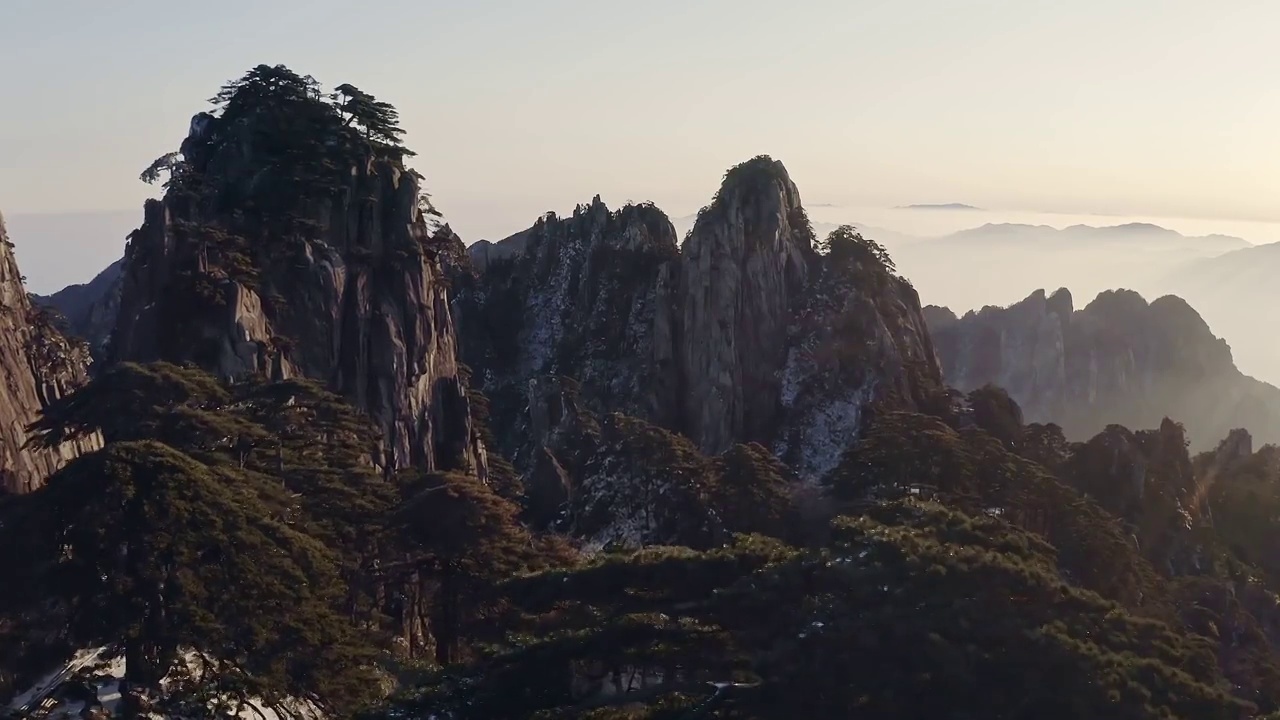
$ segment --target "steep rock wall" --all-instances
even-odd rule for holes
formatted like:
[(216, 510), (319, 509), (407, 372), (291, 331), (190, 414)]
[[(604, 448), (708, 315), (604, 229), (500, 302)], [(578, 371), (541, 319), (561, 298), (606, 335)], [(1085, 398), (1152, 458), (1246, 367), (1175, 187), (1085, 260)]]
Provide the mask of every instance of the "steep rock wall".
[(544, 216), (530, 229), (497, 243), (475, 243), (460, 260), (453, 279), (465, 360), (475, 371), (474, 382), (494, 402), (494, 430), (506, 455), (521, 464), (528, 464), (536, 450), (525, 413), (531, 381), (545, 375), (569, 375), (582, 386), (581, 399), (595, 412), (616, 411), (647, 417), (653, 415), (665, 368), (654, 359), (655, 318), (660, 312), (656, 279), (678, 254), (674, 229), (664, 213), (649, 205), (631, 205), (611, 212), (597, 196), (590, 204), (578, 206), (570, 217)]
[(29, 492), (39, 487), (47, 476), (80, 454), (98, 448), (101, 440), (94, 437), (66, 444), (54, 450), (34, 450), (26, 447), (27, 427), (50, 402), (64, 396), (86, 382), (91, 362), (87, 346), (64, 337), (55, 326), (54, 319), (47, 311), (32, 302), (25, 290), (10, 240), (0, 216), (0, 375), (4, 379), (0, 384), (0, 492), (17, 493)]
[(356, 164), (338, 187), (301, 205), (302, 210), (247, 224), (225, 199), (252, 197), (265, 171), (250, 141), (235, 137), (236, 127), (225, 131), (230, 137), (210, 137), (207, 123), (193, 122), (193, 132), (182, 147), (193, 176), (212, 189), (199, 200), (171, 189), (162, 200), (147, 202), (144, 225), (131, 237), (125, 255), (119, 314), (109, 352), (112, 360), (192, 362), (226, 378), (256, 373), (282, 378), (302, 376), (320, 379), (371, 415), (385, 435), (384, 464), (392, 468), (465, 469), (485, 475), (485, 450), (470, 421), (469, 401), (457, 360), (457, 344), (445, 277), (419, 202), (418, 178), (393, 161), (369, 159)]
[(759, 442), (798, 464), (808, 478), (826, 473), (857, 434), (863, 409), (886, 399), (913, 407), (941, 388), (939, 370), (914, 289), (878, 260), (819, 253), (797, 189), (782, 164), (762, 156), (732, 169), (678, 251), (670, 221), (653, 206), (629, 206), (611, 214), (598, 199), (565, 219), (546, 217), (527, 231), (497, 243), (476, 243), (456, 273), (464, 355), (490, 398), (512, 411), (509, 425), (495, 429), (503, 449), (527, 473), (545, 442), (525, 412), (537, 402), (530, 394), (530, 382), (550, 373), (578, 381), (582, 405), (596, 412), (624, 412), (687, 436), (702, 453), (719, 454), (737, 443)]
[(736, 440), (768, 441), (777, 421), (780, 380), (778, 374), (786, 354), (787, 331), (796, 297), (803, 290), (814, 253), (811, 234), (801, 214), (800, 194), (779, 162), (756, 160), (731, 171), (712, 204), (702, 211), (683, 245), (676, 308), (682, 340), (675, 349), (678, 376), (682, 384), (677, 426), (708, 452), (721, 452)]

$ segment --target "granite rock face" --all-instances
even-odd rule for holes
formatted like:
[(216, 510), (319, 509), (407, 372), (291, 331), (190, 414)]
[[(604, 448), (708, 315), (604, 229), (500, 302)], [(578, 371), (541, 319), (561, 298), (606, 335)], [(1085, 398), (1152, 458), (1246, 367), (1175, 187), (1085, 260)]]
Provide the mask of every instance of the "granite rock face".
[(649, 205), (632, 205), (611, 212), (597, 196), (590, 204), (578, 206), (570, 217), (545, 216), (527, 230), (497, 243), (477, 243), (468, 248), (469, 259), (460, 259), (453, 281), (465, 362), (474, 370), (473, 381), (494, 403), (494, 431), (504, 454), (522, 467), (530, 463), (541, 443), (533, 442), (528, 415), (530, 384), (545, 375), (568, 375), (581, 387), (580, 400), (594, 412), (616, 411), (646, 417), (654, 415), (664, 366), (654, 359), (654, 337), (659, 311), (657, 278), (678, 255), (674, 230), (664, 213)]
[(675, 424), (707, 452), (721, 452), (736, 441), (768, 441), (778, 422), (781, 379), (778, 372), (786, 360), (788, 327), (815, 257), (812, 235), (803, 216), (799, 192), (780, 163), (758, 159), (732, 170), (713, 202), (702, 211), (684, 244), (673, 301), (676, 317), (675, 370), (680, 386)]
[(913, 286), (867, 257), (840, 257), (831, 252), (822, 257), (795, 310), (787, 338), (787, 359), (780, 373), (781, 422), (774, 436), (774, 449), (784, 461), (804, 477), (820, 477), (838, 465), (840, 454), (856, 440), (866, 410), (873, 402), (885, 402), (899, 408), (937, 412), (950, 402), (942, 388), (940, 366)]
[(1215, 336), (1193, 308), (1176, 296), (1166, 296), (1149, 303), (1132, 291), (1108, 291), (1080, 310), (1074, 310), (1070, 293), (1061, 289), (1048, 297), (1042, 290), (1007, 308), (988, 307), (958, 318), (943, 308), (925, 309), (946, 382), (965, 392), (989, 383), (1004, 387), (1023, 409), (1029, 422), (1055, 422), (1073, 439), (1088, 438), (1113, 422), (1128, 427), (1152, 427), (1168, 416), (1185, 424), (1193, 449), (1211, 449), (1233, 429), (1246, 428), (1265, 442), (1280, 441), (1280, 389), (1245, 376), (1235, 368), (1228, 344)]
[[(395, 162), (370, 158), (353, 166), (339, 187), (306, 203), (302, 212), (249, 224), (220, 203), (198, 202), (170, 189), (163, 200), (147, 202), (143, 226), (131, 236), (124, 259), (119, 313), (110, 348), (111, 360), (192, 362), (224, 378), (258, 374), (279, 378), (303, 376), (321, 380), (369, 414), (385, 435), (383, 464), (389, 468), (464, 469), (485, 476), (485, 450), (471, 423), (467, 389), (459, 371), (456, 338), (446, 281), (433, 232), (420, 206), (418, 177)], [(192, 174), (222, 197), (241, 197), (258, 190), (264, 172), (250, 139), (236, 137), (237, 127), (217, 130), (216, 121), (194, 122), (182, 150)]]
[(54, 450), (27, 449), (27, 427), (49, 403), (70, 393), (87, 381), (91, 358), (86, 344), (63, 336), (53, 315), (37, 304), (26, 293), (10, 241), (0, 216), (0, 372), (4, 375), (0, 388), (0, 492), (23, 493), (37, 489), (48, 476), (74, 458), (100, 447), (100, 438), (92, 437), (64, 445)]
[(679, 250), (670, 220), (652, 205), (629, 206), (611, 213), (598, 198), (563, 219), (549, 215), (524, 232), (497, 243), (475, 243), (454, 279), (464, 357), (478, 385), (511, 420), (494, 430), (503, 451), (527, 474), (547, 443), (541, 424), (529, 420), (539, 401), (529, 393), (531, 383), (548, 374), (575, 380), (581, 405), (595, 413), (619, 412), (688, 437), (699, 452), (714, 456), (739, 443), (760, 443), (795, 463), (805, 477), (816, 478), (833, 467), (841, 451), (856, 437), (863, 408), (887, 399), (913, 407), (941, 389), (940, 372), (915, 293), (909, 284), (869, 257), (819, 253), (797, 189), (782, 164), (763, 156), (731, 169), (712, 203), (704, 209)]

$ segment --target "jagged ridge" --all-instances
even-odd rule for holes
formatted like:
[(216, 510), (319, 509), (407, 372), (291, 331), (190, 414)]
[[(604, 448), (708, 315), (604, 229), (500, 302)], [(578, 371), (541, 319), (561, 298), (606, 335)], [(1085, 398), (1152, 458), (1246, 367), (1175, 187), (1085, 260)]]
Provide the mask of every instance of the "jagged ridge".
[(1004, 387), (1025, 411), (1029, 422), (1057, 422), (1071, 438), (1088, 438), (1112, 423), (1141, 428), (1156, 425), (1166, 416), (1185, 421), (1193, 448), (1209, 449), (1232, 429), (1246, 427), (1266, 443), (1280, 440), (1280, 389), (1245, 376), (1233, 365), (1230, 349), (1186, 302), (1175, 296), (1164, 296), (1150, 303), (1131, 290), (1104, 292), (1083, 309), (1074, 310), (1070, 293), (1063, 288), (1049, 296), (1042, 290), (1007, 308), (988, 307), (960, 318), (944, 308), (925, 308), (947, 383), (966, 391), (990, 383)]
[(940, 373), (913, 288), (857, 239), (848, 253), (820, 253), (798, 192), (782, 164), (763, 156), (731, 169), (712, 203), (705, 208), (678, 251), (670, 220), (650, 204), (610, 212), (598, 198), (566, 218), (547, 215), (530, 229), (497, 243), (478, 243), (469, 249), (469, 267), (459, 267), (455, 283), (464, 357), (482, 388), (511, 421), (497, 431), (503, 450), (527, 473), (545, 444), (522, 412), (531, 403), (530, 382), (544, 375), (568, 376), (581, 384), (581, 403), (594, 412), (625, 412), (688, 436), (703, 453), (718, 454), (736, 443), (758, 442), (783, 454), (807, 476), (816, 478), (834, 466), (840, 451), (856, 437), (862, 411), (875, 402), (888, 401), (914, 407), (941, 394)]

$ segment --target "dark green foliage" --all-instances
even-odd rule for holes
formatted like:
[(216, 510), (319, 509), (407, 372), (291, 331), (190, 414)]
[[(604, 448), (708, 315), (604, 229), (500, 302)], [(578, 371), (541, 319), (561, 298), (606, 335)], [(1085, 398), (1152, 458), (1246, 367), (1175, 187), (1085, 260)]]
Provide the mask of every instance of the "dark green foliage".
[(974, 514), (993, 513), (1042, 535), (1060, 550), (1062, 564), (1082, 586), (1132, 606), (1152, 583), (1153, 570), (1141, 559), (1120, 522), (1049, 474), (1042, 467), (1010, 452), (1001, 442), (979, 429), (957, 432), (936, 418), (907, 412), (879, 412), (869, 422), (859, 443), (846, 452), (838, 466), (825, 480), (834, 497), (858, 508), (874, 498), (919, 494), (936, 497)]
[[(218, 381), (203, 371), (165, 363), (144, 364), (124, 363), (113, 366), (85, 387), (47, 407), (40, 418), (31, 426), (32, 444), (39, 447), (54, 448), (65, 442), (101, 432), (107, 442), (153, 439), (183, 447), (194, 445), (192, 437), (198, 431), (174, 422), (176, 417), (212, 404), (216, 406), (229, 402), (230, 394)], [(180, 441), (178, 435), (190, 432)]]
[(858, 443), (846, 451), (839, 464), (825, 480), (836, 500), (847, 502), (858, 502), (873, 496), (883, 489), (895, 492), (919, 485), (953, 495), (972, 495), (976, 490), (974, 461), (960, 435), (939, 419), (915, 413), (885, 411), (876, 413), (864, 429)]
[(1017, 430), (1008, 412), (994, 414), (1005, 421), (981, 423), (1020, 438), (1013, 446), (973, 427), (958, 432), (928, 417), (880, 412), (865, 429), (863, 441), (849, 451), (829, 480), (836, 495), (874, 513), (873, 498), (919, 490), (972, 514), (991, 513), (1036, 533), (1052, 546), (1064, 579), (1122, 604), (1133, 613), (1176, 624), (1209, 642), (1238, 695), (1268, 710), (1276, 706), (1280, 665), (1274, 660), (1275, 627), (1280, 618), (1275, 596), (1267, 588), (1272, 578), (1269, 559), (1276, 551), (1268, 529), (1280, 510), (1268, 509), (1270, 487), (1278, 483), (1274, 451), (1267, 449), (1253, 456), (1241, 454), (1239, 438), (1192, 464), (1187, 456), (1185, 434), (1180, 425), (1166, 419), (1157, 430), (1133, 432), (1114, 425), (1086, 443), (1069, 444), (1055, 425), (1032, 425)]
[(1044, 424), (1032, 423), (1022, 428), (1019, 445), (1017, 449), (1018, 454), (1056, 474), (1059, 472), (1072, 453), (1072, 444), (1067, 441), (1061, 427), (1053, 423)]
[[(682, 689), (703, 695), (702, 679), (729, 677), (744, 662), (728, 644), (724, 629), (698, 620), (696, 612), (668, 613), (672, 607), (704, 608), (714, 592), (776, 559), (790, 557), (793, 552), (775, 543), (745, 538), (733, 548), (704, 554), (681, 548), (652, 548), (630, 555), (605, 555), (575, 570), (552, 571), (513, 580), (505, 586), (507, 597), (531, 615), (518, 625), (518, 633), (491, 656), (441, 675), (403, 701), (411, 712), (428, 714), (454, 708), (460, 717), (516, 718), (554, 709), (566, 713), (621, 704), (617, 702), (593, 703), (588, 696), (597, 688), (646, 684), (645, 694), (656, 700)], [(684, 673), (678, 684), (656, 688), (636, 675), (654, 672), (654, 668), (669, 670), (668, 678)]]
[(1197, 476), (1206, 490), (1202, 493), (1212, 513), (1216, 530), (1222, 540), (1243, 562), (1254, 565), (1265, 571), (1273, 582), (1280, 581), (1280, 525), (1275, 521), (1280, 515), (1280, 448), (1268, 444), (1249, 457), (1230, 462), (1221, 462), (1211, 453), (1205, 453), (1197, 459)]
[(896, 266), (885, 248), (876, 241), (864, 237), (852, 226), (842, 225), (828, 235), (818, 246), (819, 251), (824, 252), (837, 264), (846, 265), (853, 263), (870, 263), (891, 273), (896, 273)]
[[(805, 717), (836, 717), (857, 709), (872, 717), (931, 717), (964, 715), (996, 717), (1234, 717), (1246, 710), (1226, 693), (1207, 646), (1179, 635), (1159, 623), (1132, 618), (1111, 603), (1066, 585), (1052, 566), (1052, 549), (1040, 540), (997, 520), (970, 520), (938, 505), (882, 507), (874, 518), (837, 521), (836, 552), (857, 558), (847, 570), (818, 573), (832, 602), (814, 615), (822, 623), (785, 655), (788, 687), (802, 704), (792, 710)], [(854, 681), (837, 693), (823, 692), (823, 671)]]
[(1110, 512), (1120, 517), (1132, 520), (1138, 516), (1146, 483), (1146, 460), (1136, 435), (1123, 426), (1111, 425), (1085, 443), (1073, 453), (1063, 469), (1064, 476), (1077, 488), (1091, 497)]
[(327, 691), (335, 684), (348, 689), (372, 682), (357, 675), (371, 670), (369, 653), (355, 641), (355, 630), (336, 612), (343, 586), (338, 577), (338, 560), (320, 542), (276, 520), (248, 478), (212, 469), (157, 442), (122, 442), (76, 462), (50, 480), (43, 494), (40, 520), (49, 528), (47, 558), (63, 547), (66, 557), (49, 569), (49, 587), (54, 597), (69, 598), (69, 637), (82, 646), (123, 641), (129, 677), (148, 685), (162, 678), (186, 648), (192, 648), (249, 692), (273, 700)]
[(460, 660), (465, 636), (484, 631), (480, 626), (497, 610), (490, 592), (493, 585), (516, 572), (562, 564), (571, 556), (567, 547), (553, 539), (537, 538), (518, 522), (519, 507), (475, 478), (457, 473), (407, 474), (400, 479), (403, 500), (393, 517), (394, 529), (405, 547), (405, 561), (383, 569), (384, 576), (401, 581), (411, 577), (429, 577), (434, 587), (431, 616), (436, 645), (436, 660), (443, 666)]
[(180, 153), (170, 153), (156, 160), (142, 175), (143, 181), (154, 182), (164, 172), (170, 172), (167, 200), (200, 210), (186, 216), (215, 215), (230, 221), (215, 228), (192, 228), (190, 232), (237, 239), (234, 243), (210, 239), (207, 244), (215, 248), (231, 247), (240, 258), (228, 265), (213, 258), (201, 265), (235, 277), (246, 265), (261, 266), (267, 257), (286, 258), (300, 249), (299, 241), (316, 237), (319, 227), (315, 211), (323, 201), (358, 199), (342, 197), (354, 168), (368, 167), (371, 161), (384, 161), (403, 171), (402, 158), (413, 155), (402, 143), (396, 108), (346, 84), (333, 96), (324, 96), (311, 76), (301, 76), (282, 65), (260, 65), (222, 87), (212, 100), (216, 111), (198, 116), (198, 132), (187, 139)]
[(577, 490), (572, 514), (574, 532), (585, 538), (597, 538), (608, 544), (626, 539), (619, 537), (605, 537), (624, 520), (635, 527), (643, 544), (678, 544), (696, 547), (708, 547), (719, 543), (725, 532), (711, 499), (714, 476), (710, 461), (685, 437), (638, 419), (615, 413), (603, 418), (595, 448), (581, 470), (585, 480)]
[(140, 175), (140, 179), (147, 184), (153, 184), (158, 181), (162, 173), (171, 173), (180, 163), (181, 154), (177, 152), (170, 152), (158, 158), (145, 170)]
[(1157, 718), (1175, 717), (1240, 718), (1249, 708), (1229, 696), (1207, 644), (1186, 637), (1157, 622), (1136, 619), (1114, 604), (1065, 584), (1056, 571), (1052, 546), (999, 520), (968, 517), (936, 504), (900, 503), (876, 507), (871, 517), (838, 519), (829, 547), (804, 551), (745, 536), (727, 548), (706, 552), (660, 547), (625, 556), (607, 556), (575, 570), (539, 574), (510, 582), (505, 590), (527, 613), (527, 629), (475, 664), (439, 675), (395, 704), (393, 712), (466, 718), (588, 717), (842, 718), (846, 717)]
[[(380, 635), (372, 569), (380, 555), (393, 548), (385, 524), (398, 500), (397, 489), (371, 467), (379, 439), (367, 421), (337, 397), (306, 381), (220, 383), (200, 370), (161, 363), (116, 365), (76, 393), (53, 404), (34, 426), (33, 444), (49, 446), (97, 432), (106, 440), (105, 450), (78, 458), (22, 503), (0, 529), (6, 544), (27, 550), (17, 572), (41, 593), (22, 602), (33, 622), (52, 611), (67, 624), (62, 640), (77, 648), (92, 643), (123, 642), (130, 676), (147, 688), (178, 668), (188, 652), (207, 661), (222, 690), (277, 702), (285, 696), (318, 698), (335, 709), (351, 708), (377, 696), (379, 685), (372, 674)], [(56, 601), (37, 613), (31, 600)]]
[(207, 174), (207, 163), (222, 152), (225, 143), (238, 143), (237, 153), (247, 153), (261, 172), (249, 189), (222, 187), (218, 197), (221, 207), (251, 213), (261, 220), (285, 221), (291, 213), (301, 209), (302, 202), (338, 190), (342, 173), (355, 163), (362, 149), (357, 132), (345, 127), (336, 107), (321, 96), (317, 82), (309, 76), (300, 76), (284, 66), (258, 65), (239, 78), (225, 84), (211, 100), (218, 112), (208, 117), (210, 128), (205, 131), (205, 137), (183, 145), (184, 167), (174, 173)]
[(1012, 449), (1016, 449), (1021, 443), (1023, 427), (1023, 416), (1020, 408), (1004, 389), (988, 384), (969, 393), (967, 401), (976, 425)]
[(345, 588), (340, 579), (340, 558), (317, 539), (282, 521), (292, 499), (251, 475), (207, 465), (156, 441), (123, 441), (71, 463), (35, 495), (17, 522), (5, 527), (6, 545), (23, 549), (45, 601), (64, 604), (65, 640), (76, 647), (121, 643), (127, 660), (126, 677), (144, 687), (153, 687), (192, 652), (198, 663), (214, 674), (225, 690), (241, 696), (254, 695), (274, 705), (287, 697), (322, 697), (335, 708), (355, 706), (376, 696), (372, 649), (339, 611)]
[(790, 537), (796, 530), (796, 517), (790, 500), (795, 480), (791, 471), (763, 446), (752, 443), (747, 445), (735, 445), (716, 459), (714, 466), (715, 481), (712, 487), (710, 501), (724, 524), (725, 529), (733, 533), (758, 533), (775, 537)]
[(419, 569), (463, 576), (503, 576), (527, 567), (532, 558), (528, 554), (533, 544), (531, 536), (517, 521), (519, 507), (494, 493), (488, 486), (473, 477), (457, 473), (411, 475), (401, 479), (402, 494), (408, 499), (397, 509), (397, 521), (418, 549), (412, 562)]
[[(168, 171), (165, 198), (126, 249), (129, 267), (143, 267), (158, 259), (146, 256), (163, 242), (175, 245), (165, 256), (164, 283), (154, 291), (154, 356), (210, 367), (219, 364), (220, 345), (199, 328), (223, 322), (228, 307), (245, 301), (244, 289), (254, 290), (278, 328), (298, 343), (298, 352), (287, 359), (311, 372), (327, 360), (317, 338), (304, 337), (307, 325), (297, 315), (314, 313), (314, 296), (299, 285), (299, 273), (337, 254), (365, 272), (377, 275), (390, 269), (424, 271), (425, 239), (420, 224), (410, 230), (392, 227), (376, 242), (366, 234), (387, 224), (373, 208), (404, 204), (398, 189), (417, 184), (421, 175), (404, 166), (404, 158), (414, 154), (403, 146), (395, 108), (350, 86), (341, 86), (356, 95), (331, 97), (321, 93), (316, 81), (282, 66), (260, 65), (224, 85), (212, 99), (213, 111), (197, 115), (179, 153), (164, 155), (142, 174), (144, 180), (155, 181)], [(263, 347), (259, 359), (267, 367), (278, 360), (279, 349)], [(420, 186), (419, 211), (434, 212)], [(360, 224), (342, 219), (362, 217)]]
[(65, 440), (100, 431), (108, 443), (155, 439), (212, 467), (225, 467), (247, 476), (270, 478), (269, 483), (299, 497), (301, 516), (290, 514), (288, 518), (341, 553), (349, 581), (376, 551), (375, 535), (398, 499), (395, 487), (380, 476), (371, 465), (380, 439), (369, 421), (338, 397), (311, 381), (296, 380), (268, 384), (256, 378), (226, 387), (201, 370), (164, 363), (145, 364), (117, 364), (78, 392), (51, 405), (33, 427), (33, 444), (54, 447)]
[(400, 128), (398, 111), (391, 104), (381, 101), (349, 84), (343, 84), (336, 88), (332, 97), (336, 103), (339, 111), (345, 115), (344, 125), (361, 131), (365, 140), (385, 152), (394, 152), (410, 156), (414, 154), (403, 147), (401, 139), (405, 131)]

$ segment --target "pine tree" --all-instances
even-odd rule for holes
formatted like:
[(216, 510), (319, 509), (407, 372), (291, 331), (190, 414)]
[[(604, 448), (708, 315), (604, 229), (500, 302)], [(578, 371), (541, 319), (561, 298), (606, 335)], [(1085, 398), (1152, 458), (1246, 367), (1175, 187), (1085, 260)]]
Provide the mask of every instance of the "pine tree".
[(505, 650), (435, 675), (425, 687), (392, 705), (391, 714), (459, 718), (596, 717), (842, 718), (846, 717), (1159, 718), (1175, 717), (1238, 718), (1251, 708), (1228, 695), (1209, 644), (1156, 622), (1135, 618), (1111, 602), (1062, 582), (1052, 545), (996, 518), (968, 516), (937, 504), (908, 501), (871, 506), (868, 516), (837, 518), (826, 547), (801, 550), (759, 537), (739, 537), (729, 547), (702, 552), (681, 548), (652, 548), (626, 555), (606, 555), (573, 569), (544, 572), (511, 580), (503, 588), (528, 617)]
[[(53, 403), (33, 426), (33, 444), (55, 446), (69, 438), (101, 433), (106, 449), (75, 461), (21, 505), (14, 527), (67, 529), (95, 533), (72, 541), (37, 531), (30, 536), (47, 539), (27, 555), (32, 563), (19, 570), (44, 587), (59, 583), (49, 595), (86, 610), (75, 616), (90, 629), (74, 630), (76, 642), (137, 636), (130, 655), (136, 681), (154, 686), (157, 678), (178, 668), (178, 654), (191, 650), (216, 660), (220, 683), (233, 676), (243, 693), (298, 692), (300, 697), (318, 696), (336, 704), (353, 704), (375, 687), (366, 676), (370, 652), (380, 637), (378, 560), (395, 556), (384, 527), (398, 498), (396, 487), (373, 468), (380, 437), (367, 420), (337, 396), (308, 381), (267, 382), (253, 379), (227, 385), (196, 369), (163, 363), (125, 364), (115, 366), (74, 394)], [(57, 564), (58, 548), (77, 543), (101, 547), (101, 556), (82, 550), (73, 555), (89, 565)], [(112, 565), (121, 546), (146, 548), (138, 564)], [(127, 592), (148, 586), (150, 606), (129, 610)], [(285, 661), (287, 655), (302, 649), (310, 659)], [(264, 654), (254, 655), (236, 639), (242, 637)], [(366, 628), (356, 642), (352, 620)], [(276, 644), (271, 633), (290, 633)], [(174, 588), (194, 594), (165, 594)], [(114, 603), (102, 609), (89, 601)], [(42, 570), (52, 562), (57, 574)], [(111, 587), (94, 585), (95, 576)]]
[[(160, 681), (184, 670), (208, 678), (232, 704), (255, 696), (270, 706), (294, 698), (319, 698), (334, 708), (351, 707), (371, 699), (373, 650), (337, 610), (343, 589), (339, 576), (339, 559), (322, 543), (284, 522), (277, 509), (290, 500), (248, 475), (206, 465), (155, 440), (110, 443), (104, 450), (80, 458), (48, 480), (16, 527), (4, 527), (27, 553), (29, 572), (46, 599), (66, 607), (66, 638), (76, 647), (121, 644), (126, 663), (125, 680), (133, 689), (127, 700), (161, 695)], [(275, 495), (277, 507), (263, 499)]]
[(390, 152), (400, 156), (411, 156), (415, 154), (403, 147), (402, 136), (406, 133), (399, 125), (399, 114), (395, 107), (388, 103), (381, 101), (349, 84), (343, 84), (336, 88), (332, 96), (340, 112), (345, 114), (344, 126), (358, 128), (366, 142), (386, 152)]
[(394, 525), (407, 555), (405, 561), (386, 570), (400, 581), (423, 577), (435, 587), (432, 616), (437, 662), (444, 666), (458, 661), (466, 626), (483, 615), (485, 596), (490, 587), (516, 572), (565, 562), (571, 554), (556, 541), (536, 538), (519, 523), (520, 508), (471, 475), (456, 473), (408, 473), (401, 476), (403, 503), (396, 509)]
[(768, 450), (759, 444), (753, 443), (746, 445), (735, 445), (715, 460), (709, 502), (730, 533), (757, 533), (778, 537), (788, 537), (794, 534), (796, 519), (790, 497), (793, 487), (793, 473)]

